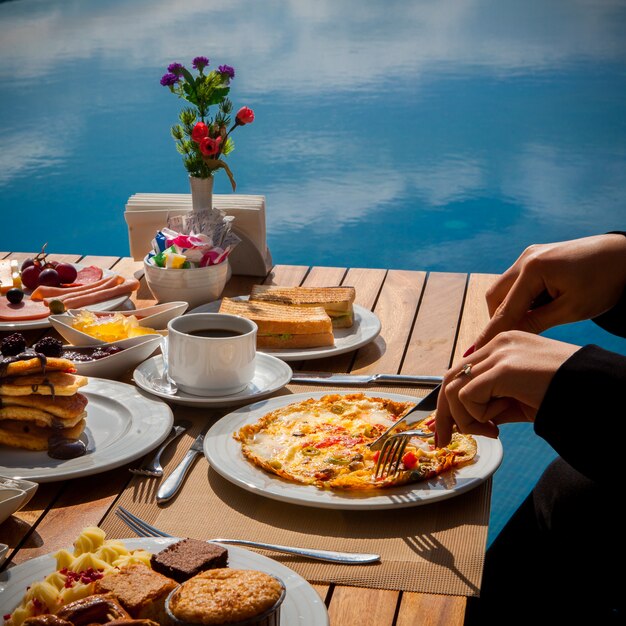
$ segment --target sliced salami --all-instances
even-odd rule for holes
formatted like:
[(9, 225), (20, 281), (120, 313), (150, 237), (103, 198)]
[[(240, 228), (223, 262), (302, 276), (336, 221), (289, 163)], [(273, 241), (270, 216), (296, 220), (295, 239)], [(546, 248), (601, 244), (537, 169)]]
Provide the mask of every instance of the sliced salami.
[(86, 284), (95, 282), (101, 279), (103, 274), (102, 269), (95, 266), (89, 266), (79, 270), (74, 284)]

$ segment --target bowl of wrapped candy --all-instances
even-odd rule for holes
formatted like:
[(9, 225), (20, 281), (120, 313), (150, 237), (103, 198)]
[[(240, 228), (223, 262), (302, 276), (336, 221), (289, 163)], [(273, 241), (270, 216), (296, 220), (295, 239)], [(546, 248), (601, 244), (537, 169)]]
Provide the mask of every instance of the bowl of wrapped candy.
[[(144, 259), (144, 267), (147, 284), (154, 297), (160, 302), (187, 301), (191, 309), (219, 298), (232, 273), (228, 259), (230, 253), (240, 239), (231, 231), (230, 224), (218, 210), (200, 212), (180, 217), (180, 222), (170, 221), (170, 226), (158, 232), (152, 243), (152, 250)], [(178, 226), (177, 231), (170, 227), (173, 222)]]

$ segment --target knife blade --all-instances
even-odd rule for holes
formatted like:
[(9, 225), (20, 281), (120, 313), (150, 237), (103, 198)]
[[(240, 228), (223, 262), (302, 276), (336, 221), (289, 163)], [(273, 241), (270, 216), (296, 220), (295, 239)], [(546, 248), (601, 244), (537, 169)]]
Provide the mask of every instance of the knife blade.
[(203, 454), (203, 446), (204, 438), (211, 425), (209, 422), (203, 429), (201, 433), (197, 436), (188, 452), (182, 460), (159, 487), (156, 498), (157, 503), (161, 504), (168, 501), (175, 496), (182, 485), (187, 474), (191, 468), (197, 456)]
[(387, 437), (400, 427), (406, 426), (407, 428), (419, 422), (429, 416), (436, 409), (439, 392), (441, 388), (441, 384), (439, 384), (412, 409), (402, 418), (393, 424), (372, 443), (368, 445), (371, 450), (376, 450), (380, 448)]
[(389, 383), (390, 384), (410, 384), (437, 385), (442, 382), (442, 376), (382, 374), (361, 375), (319, 372), (294, 371), (292, 375), (291, 382), (302, 383), (321, 384), (340, 385), (363, 385)]

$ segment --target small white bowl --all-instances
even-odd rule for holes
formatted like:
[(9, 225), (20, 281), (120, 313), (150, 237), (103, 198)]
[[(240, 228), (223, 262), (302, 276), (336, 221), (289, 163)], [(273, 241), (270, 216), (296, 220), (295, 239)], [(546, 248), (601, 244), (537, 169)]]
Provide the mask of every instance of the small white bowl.
[(184, 301), (188, 303), (191, 308), (218, 299), (222, 293), (226, 284), (232, 273), (228, 259), (219, 264), (201, 268), (179, 269), (161, 268), (149, 263), (147, 255), (144, 259), (145, 276), (149, 288), (153, 295), (159, 302)]
[(97, 349), (112, 346), (119, 346), (123, 350), (102, 358), (91, 361), (72, 361), (79, 375), (101, 378), (117, 378), (129, 370), (134, 368), (153, 354), (160, 345), (162, 337), (158, 335), (145, 335), (108, 343), (92, 343), (88, 346), (65, 345), (63, 349), (76, 349), (81, 351), (87, 348)]
[[(93, 312), (97, 316), (109, 316), (118, 313), (125, 316), (130, 316), (134, 315), (137, 318), (139, 326), (157, 329), (165, 329), (169, 321), (183, 314), (188, 309), (188, 303), (183, 301), (174, 301), (134, 310), (107, 311)], [(81, 309), (70, 309), (66, 313), (72, 316), (76, 316), (80, 313)]]
[(0, 476), (0, 523), (6, 520), (9, 516), (18, 511), (28, 503), (33, 496), (39, 485), (33, 482), (22, 479), (16, 479), (9, 477)]
[[(52, 315), (48, 318), (53, 327), (66, 341), (74, 346), (93, 346), (107, 343), (88, 334), (78, 330), (72, 326), (72, 321), (75, 317), (65, 312), (64, 314)], [(168, 331), (155, 329), (155, 334), (143, 335), (140, 337), (160, 337)]]

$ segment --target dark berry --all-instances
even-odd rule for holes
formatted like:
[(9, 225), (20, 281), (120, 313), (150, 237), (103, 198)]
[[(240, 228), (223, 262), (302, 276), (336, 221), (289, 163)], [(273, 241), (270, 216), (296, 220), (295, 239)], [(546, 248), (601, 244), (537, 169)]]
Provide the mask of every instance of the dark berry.
[(0, 351), (3, 356), (15, 356), (25, 351), (26, 347), (25, 339), (21, 333), (13, 333), (0, 342)]
[(35, 351), (49, 357), (61, 357), (63, 350), (61, 341), (53, 337), (44, 337), (35, 344), (34, 347)]
[(6, 297), (8, 301), (12, 304), (18, 304), (23, 300), (24, 294), (20, 289), (16, 288), (12, 288), (6, 293)]

